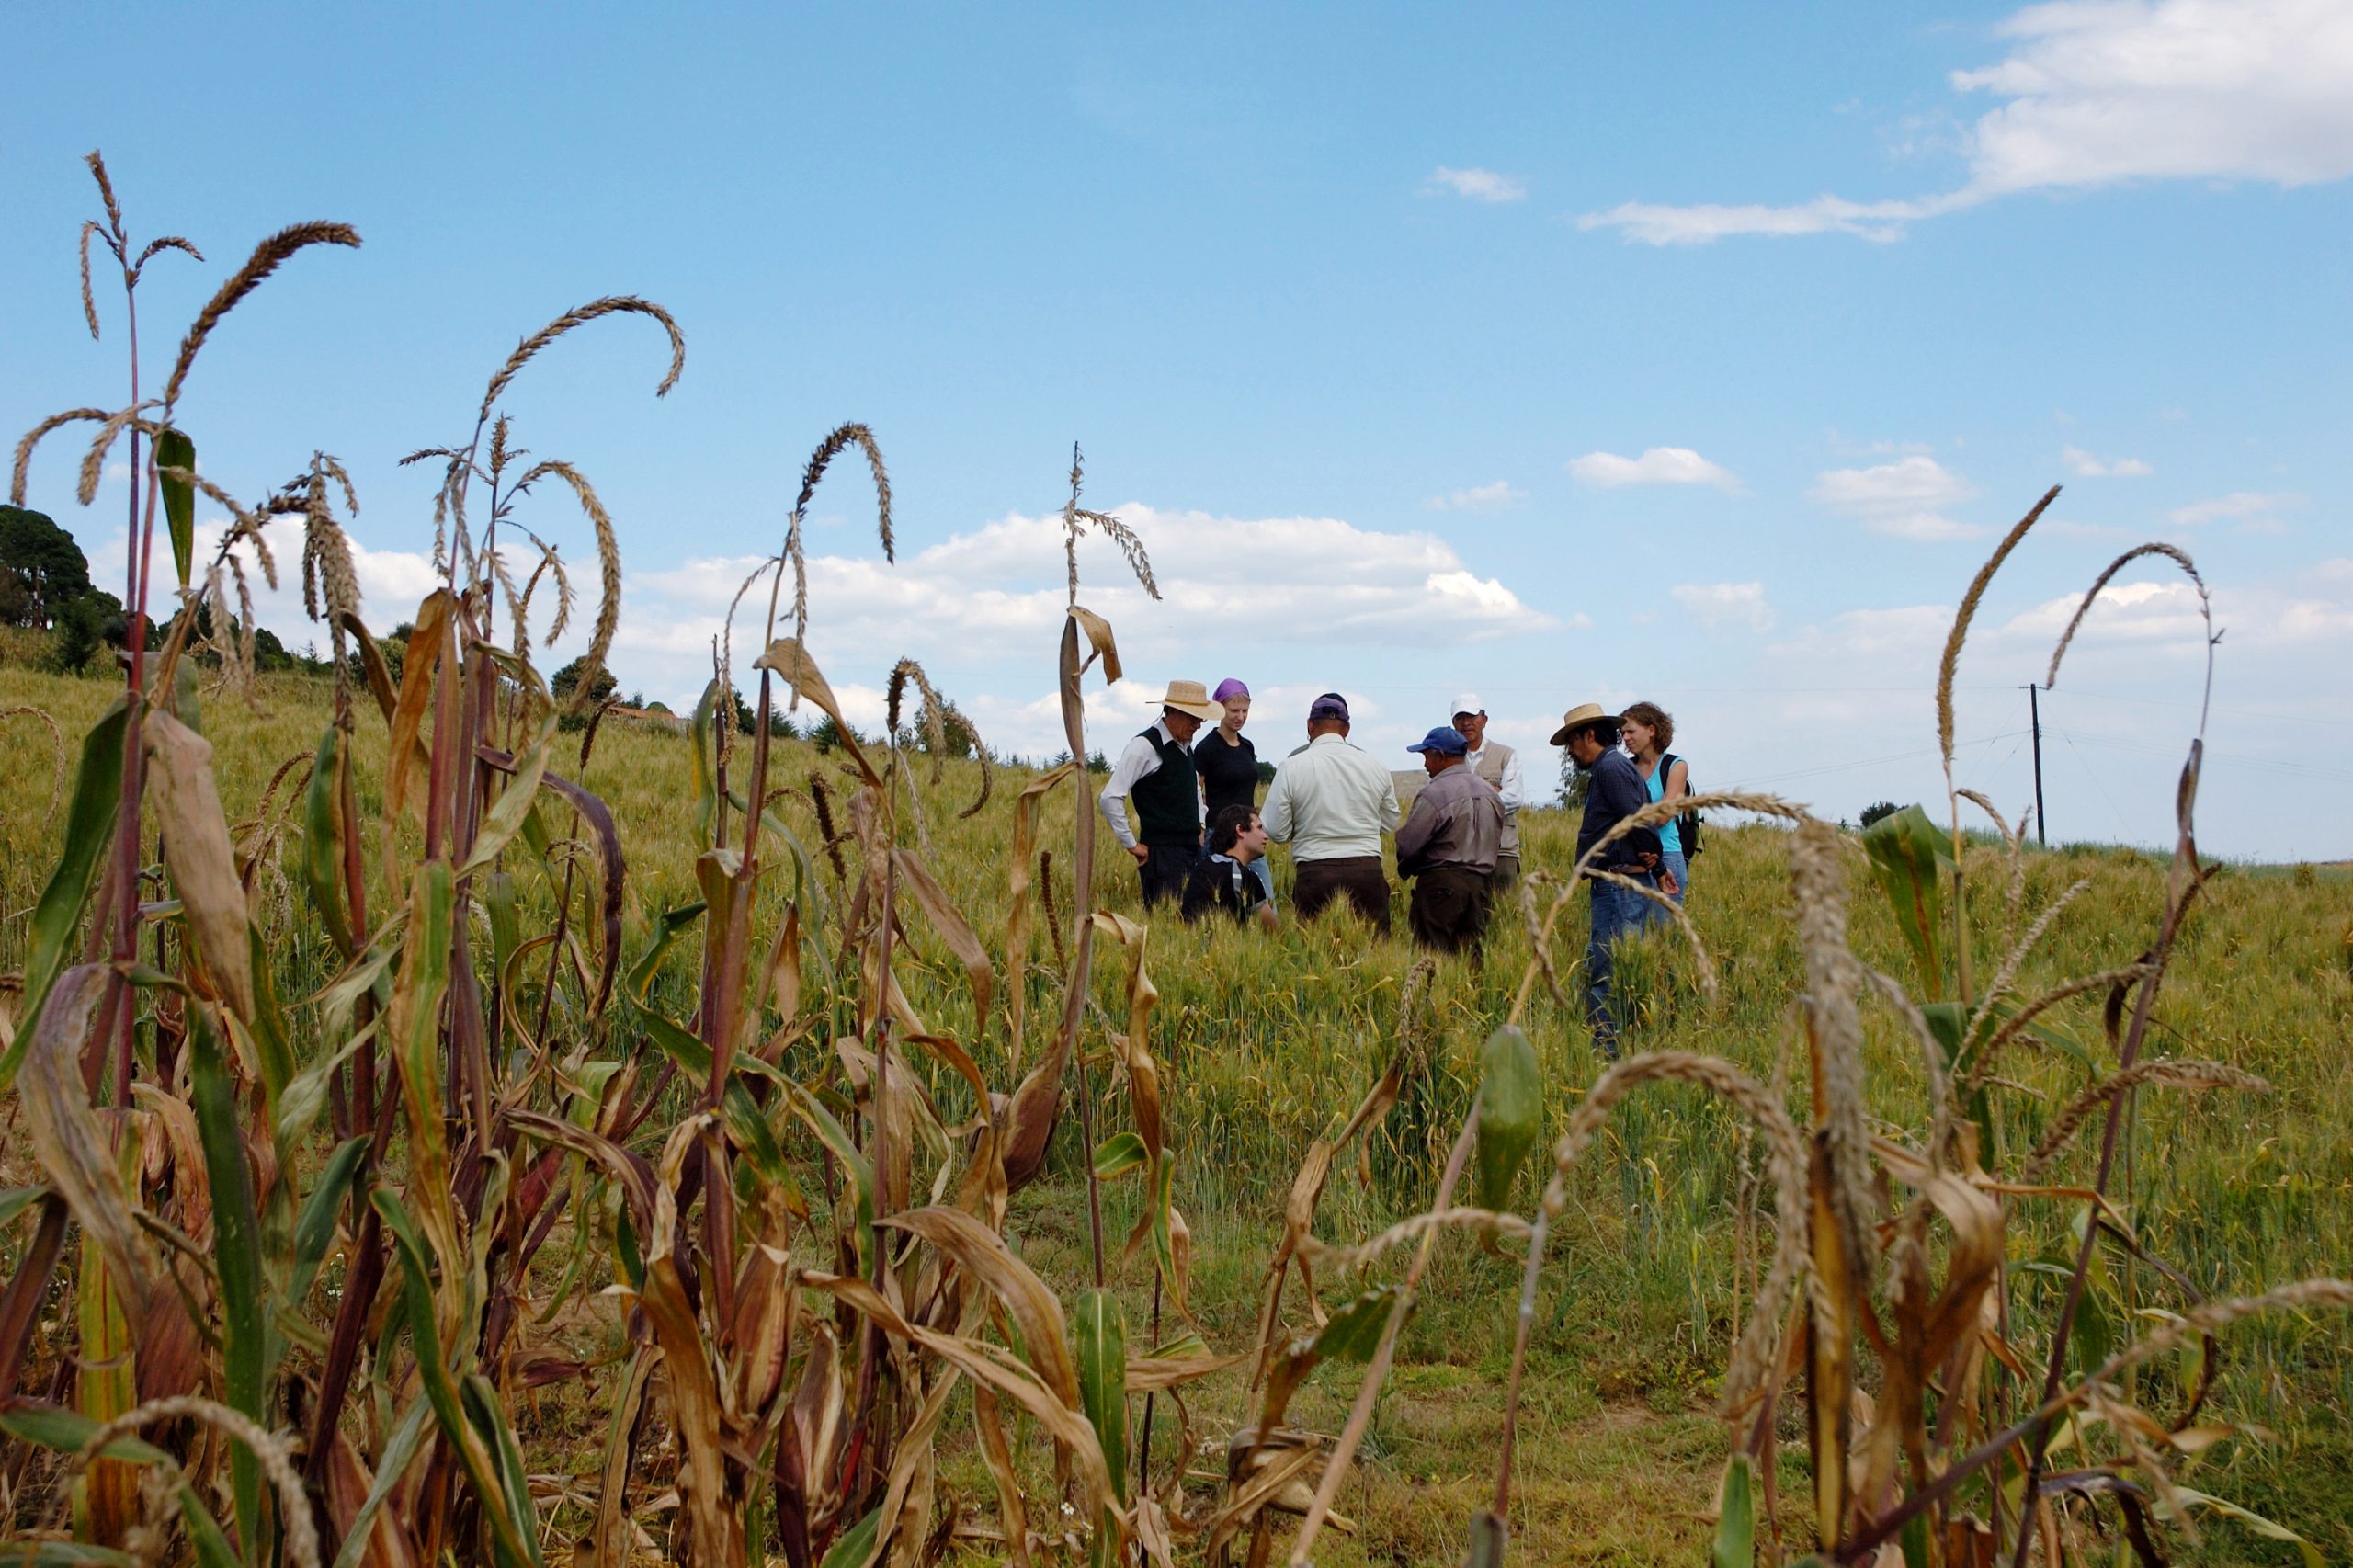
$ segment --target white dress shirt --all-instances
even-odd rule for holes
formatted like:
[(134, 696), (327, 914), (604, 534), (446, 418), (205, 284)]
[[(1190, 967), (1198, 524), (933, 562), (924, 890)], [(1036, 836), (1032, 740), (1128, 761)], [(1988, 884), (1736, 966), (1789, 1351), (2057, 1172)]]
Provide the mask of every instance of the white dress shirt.
[[(1127, 799), (1136, 782), (1159, 769), (1161, 760), (1159, 752), (1146, 733), (1139, 733), (1128, 742), (1099, 796), (1098, 807), (1122, 849), (1132, 850), (1138, 843), (1126, 811)], [(1179, 745), (1164, 719), (1152, 726), (1165, 744)], [(1196, 813), (1200, 803), (1196, 790)]]
[(1325, 733), (1280, 763), (1260, 815), (1270, 838), (1290, 845), (1296, 861), (1380, 856), (1381, 833), (1393, 833), (1400, 815), (1394, 781), (1390, 770), (1337, 733)]

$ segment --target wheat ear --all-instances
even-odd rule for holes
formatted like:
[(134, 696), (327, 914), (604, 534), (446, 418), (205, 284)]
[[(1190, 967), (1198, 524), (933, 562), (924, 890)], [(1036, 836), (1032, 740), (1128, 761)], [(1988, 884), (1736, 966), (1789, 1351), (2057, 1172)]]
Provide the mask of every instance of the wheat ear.
[(547, 460), (528, 472), (518, 486), (552, 473), (569, 484), (593, 526), (598, 551), (600, 599), (580, 684), (574, 690), (569, 710), (577, 714), (588, 704), (595, 676), (602, 670), (617, 627), (622, 585), (622, 574), (615, 532), (609, 517), (590, 483), (567, 462)]
[(2144, 1061), (2085, 1088), (2059, 1112), (2022, 1166), (2022, 1182), (2035, 1184), (2089, 1118), (2111, 1099), (2144, 1083), (2196, 1090), (2227, 1086), (2256, 1093), (2270, 1093), (2272, 1085), (2260, 1076), (2224, 1063), (2200, 1060)]
[(81, 227), (79, 251), (81, 297), (89, 331), (94, 342), (100, 339), (100, 326), (95, 301), (90, 266), (89, 242), (93, 233), (102, 232), (96, 221), (85, 221)]
[(159, 406), (157, 400), (149, 399), (108, 415), (85, 453), (79, 472), (76, 498), (83, 506), (91, 506), (102, 477), (106, 457), (124, 428), (130, 427), (154, 437), (164, 427), (142, 416), (145, 410)]
[(2063, 657), (2085, 618), (2105, 586), (2124, 567), (2138, 559), (2158, 555), (2176, 562), (2188, 576), (2196, 586), (2211, 627), (2211, 601), (2208, 587), (2190, 557), (2179, 548), (2162, 541), (2142, 544), (2118, 557), (2104, 569), (2083, 597), (2053, 651), (2043, 686), (2048, 689), (2053, 687)]
[(203, 254), (192, 243), (181, 236), (170, 235), (151, 241), (130, 268), (131, 281), (135, 284), (148, 261), (165, 251), (176, 251), (187, 255), (199, 262), (204, 261)]
[(1811, 819), (1799, 824), (1790, 856), (1806, 986), (1802, 1000), (1812, 1037), (1824, 1147), (1832, 1168), (1831, 1208), (1838, 1222), (1851, 1280), (1870, 1278), (1877, 1201), (1870, 1171), (1870, 1140), (1857, 995), (1863, 970), (1847, 944), (1845, 869), (1836, 850), (1837, 834), (1827, 825)]
[(138, 1405), (97, 1428), (73, 1457), (70, 1468), (76, 1474), (118, 1439), (160, 1421), (191, 1418), (243, 1443), (254, 1455), (280, 1498), (280, 1520), (287, 1554), (299, 1568), (320, 1568), (320, 1548), (309, 1502), (290, 1458), (290, 1442), (268, 1432), (240, 1412), (200, 1397), (183, 1395), (160, 1398)]
[(584, 324), (615, 312), (644, 315), (661, 324), (668, 336), (672, 352), (668, 369), (656, 389), (656, 397), (665, 396), (676, 383), (682, 372), (685, 351), (683, 335), (671, 314), (660, 305), (634, 296), (607, 296), (566, 312), (522, 340), (489, 382), (477, 419), (487, 421), (495, 400), (524, 365), (556, 338)]
[(1677, 1051), (1642, 1053), (1614, 1065), (1596, 1082), (1554, 1148), (1554, 1173), (1543, 1193), (1542, 1210), (1549, 1219), (1557, 1219), (1567, 1206), (1566, 1173), (1600, 1131), (1615, 1107), (1643, 1081), (1676, 1081), (1694, 1084), (1727, 1101), (1765, 1134), (1776, 1195), (1777, 1250), (1725, 1376), (1724, 1408), (1741, 1409), (1768, 1364), (1787, 1301), (1801, 1278), (1810, 1277), (1805, 1140), (1779, 1098), (1743, 1070), (1719, 1058)]
[(263, 240), (244, 265), (224, 283), (196, 318), (181, 344), (176, 361), (165, 388), (162, 402), (166, 410), (174, 407), (196, 355), (220, 321), (247, 294), (269, 276), (277, 267), (302, 248), (322, 243), (358, 248), (362, 244), (356, 229), (340, 222), (313, 222), (291, 225)]
[(2148, 978), (2157, 972), (2155, 964), (2138, 962), (2068, 981), (2035, 998), (2005, 1021), (1985, 1042), (1972, 1052), (1972, 1064), (1966, 1080), (1972, 1087), (1984, 1081), (1998, 1052), (2024, 1031), (2034, 1019), (2056, 1004), (2093, 991)]
[(2058, 495), (2062, 487), (2054, 485), (2014, 525), (1976, 574), (1961, 600), (1941, 656), (1936, 694), (1939, 746), (1949, 791), (1952, 766), (1954, 728), (1952, 689), (1959, 657), (1971, 623), (1989, 583), (2006, 558)]
[(84, 407), (70, 410), (51, 415), (39, 423), (19, 440), (14, 453), (10, 494), (11, 505), (24, 505), (30, 460), (35, 447), (46, 434), (69, 423), (83, 421), (107, 422), (113, 417), (110, 411)]

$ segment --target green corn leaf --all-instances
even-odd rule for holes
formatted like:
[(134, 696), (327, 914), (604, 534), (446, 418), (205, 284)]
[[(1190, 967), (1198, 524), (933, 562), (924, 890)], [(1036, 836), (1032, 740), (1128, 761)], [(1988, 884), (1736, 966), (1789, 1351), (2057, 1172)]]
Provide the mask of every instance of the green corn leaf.
[(822, 1561), (820, 1568), (865, 1568), (877, 1555), (882, 1505), (879, 1505), (856, 1525), (839, 1537)]
[(332, 722), (324, 730), (315, 754), (304, 801), (304, 841), (302, 867), (306, 889), (337, 949), (347, 959), (358, 949), (347, 916), (342, 879), (343, 853), (336, 786), (338, 761), (343, 741), (342, 731)]
[[(176, 1489), (182, 1518), (198, 1562), (204, 1568), (245, 1568), (223, 1529), (189, 1483), (184, 1480)], [(233, 1452), (244, 1452), (242, 1446)]]
[(647, 1004), (653, 985), (667, 955), (678, 943), (693, 922), (706, 913), (707, 905), (700, 901), (664, 911), (657, 916), (655, 932), (646, 950), (632, 963), (623, 978), (623, 987), (629, 996), (642, 1006)]
[(1949, 836), (1938, 829), (1917, 804), (1881, 819), (1862, 834), (1863, 845), (1878, 881), (1895, 915), (1899, 928), (1920, 970), (1927, 995), (1945, 997), (1949, 964), (1942, 912), (1939, 864), (1951, 858)]
[[(779, 1145), (742, 1079), (732, 1075), (722, 1093), (722, 1116), (730, 1136), (755, 1174), (762, 1180), (790, 1185), (792, 1178)], [(707, 1080), (711, 1065), (710, 1048), (698, 1037), (650, 1007), (637, 1006), (635, 1017), (644, 1028), (648, 1037), (691, 1075)], [(736, 1058), (745, 1069), (767, 1067), (753, 1058)]]
[[(0, 1409), (0, 1433), (50, 1449), (69, 1454), (80, 1451), (97, 1432), (100, 1424), (78, 1411), (51, 1404), (24, 1403)], [(170, 1462), (166, 1452), (132, 1435), (114, 1438), (102, 1452), (105, 1458), (130, 1463)]]
[(1080, 1294), (1073, 1318), (1082, 1405), (1101, 1444), (1114, 1489), (1121, 1503), (1126, 1501), (1127, 1419), (1125, 1396), (1126, 1335), (1123, 1308), (1116, 1296), (1099, 1288)]
[(4, 1229), (30, 1206), (50, 1194), (51, 1189), (46, 1186), (28, 1186), (0, 1191), (0, 1229)]
[(379, 1185), (370, 1199), (395, 1243), (405, 1277), (404, 1296), (410, 1337), (424, 1391), (438, 1423), (467, 1470), (479, 1505), (492, 1528), (496, 1559), (507, 1568), (539, 1568), (535, 1531), (519, 1527), (499, 1471), (499, 1462), (465, 1410), (463, 1398), (445, 1359), (435, 1318), (430, 1255), (422, 1231), (391, 1187)]
[(12, 1085), (51, 986), (73, 958), (78, 926), (113, 837), (120, 789), (127, 714), (119, 698), (100, 717), (86, 734), (67, 814), (60, 858), (33, 911), (27, 939), (23, 994), (14, 1042), (0, 1058), (0, 1092)]
[(523, 941), (517, 888), (514, 877), (502, 869), (492, 869), (483, 874), (476, 884), (476, 896), (487, 916), (492, 940), (494, 972), (505, 976), (509, 961)]
[(1722, 1511), (1711, 1550), (1711, 1568), (1754, 1568), (1756, 1499), (1753, 1461), (1745, 1453), (1733, 1455), (1724, 1473), (1722, 1495)]
[(1318, 1360), (1369, 1364), (1377, 1350), (1396, 1301), (1405, 1294), (1402, 1285), (1385, 1285), (1362, 1293), (1329, 1319), (1313, 1338), (1313, 1354)]
[(545, 862), (552, 846), (552, 839), (546, 827), (544, 819), (539, 809), (537, 801), (526, 813), (522, 828), (522, 836), (527, 849), (535, 859)]
[(513, 1517), (524, 1526), (523, 1538), (531, 1550), (531, 1562), (539, 1562), (537, 1519), (523, 1456), (496, 1390), (481, 1373), (468, 1373), (460, 1390), (479, 1430), (484, 1432), (503, 1481), (507, 1509)]
[(855, 1232), (862, 1255), (874, 1223), (874, 1189), (872, 1165), (831, 1112), (801, 1085), (786, 1079), (781, 1085), (785, 1105), (813, 1132), (853, 1177), (857, 1190), (858, 1211)]
[[(214, 1220), (213, 1254), (221, 1291), (224, 1403), (257, 1423), (267, 1424), (266, 1389), (275, 1352), (266, 1317), (261, 1228), (239, 1123), (234, 1088), (222, 1042), (210, 1025), (206, 1007), (191, 1007), (190, 1062), (193, 1108), (206, 1161)], [(232, 1449), (232, 1475), (239, 1539), (251, 1541), (261, 1540), (262, 1476), (256, 1458), (241, 1446)]]
[(1483, 1047), (1478, 1125), (1474, 1151), (1477, 1204), (1485, 1209), (1501, 1210), (1508, 1204), (1513, 1182), (1540, 1134), (1542, 1117), (1542, 1083), (1534, 1049), (1520, 1028), (1507, 1024), (1495, 1029)]
[(124, 1551), (86, 1543), (55, 1540), (8, 1543), (5, 1559), (12, 1568), (138, 1568), (140, 1560)]
[(1142, 1140), (1137, 1132), (1127, 1131), (1116, 1134), (1103, 1141), (1095, 1152), (1093, 1168), (1096, 1178), (1107, 1181), (1143, 1165), (1148, 1155)]
[(1176, 1160), (1175, 1150), (1165, 1151), (1160, 1163), (1150, 1217), (1155, 1259), (1163, 1284), (1178, 1313), (1190, 1317), (1186, 1275), (1179, 1271), (1175, 1248), (1173, 1187)]
[(693, 794), (696, 828), (695, 848), (708, 850), (713, 844), (718, 796), (712, 731), (715, 710), (723, 699), (719, 681), (709, 682), (696, 706), (688, 727), (693, 756)]
[(521, 830), (525, 816), (532, 808), (540, 783), (547, 767), (551, 744), (557, 732), (557, 717), (551, 710), (542, 722), (535, 737), (517, 757), (512, 774), (483, 817), (465, 863), (457, 869), (461, 878), (492, 866)]
[(289, 1309), (298, 1311), (310, 1293), (324, 1255), (334, 1237), (336, 1217), (351, 1183), (361, 1165), (369, 1140), (364, 1135), (352, 1137), (335, 1149), (324, 1165), (295, 1227), (292, 1260), (282, 1298)]
[[(194, 544), (195, 488), (192, 478), (159, 473), (158, 478), (179, 585), (186, 589), (191, 583)], [(192, 477), (196, 471), (196, 455), (191, 438), (176, 428), (166, 428), (155, 438), (154, 460), (157, 469), (176, 469)]]

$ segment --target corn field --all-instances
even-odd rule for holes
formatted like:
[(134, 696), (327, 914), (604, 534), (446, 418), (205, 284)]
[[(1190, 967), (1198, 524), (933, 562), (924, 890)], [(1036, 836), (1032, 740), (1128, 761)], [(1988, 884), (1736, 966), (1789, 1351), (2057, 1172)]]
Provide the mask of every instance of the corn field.
[[(773, 553), (745, 584), (684, 736), (631, 735), (582, 679), (559, 700), (533, 661), (573, 619), (572, 567), (550, 540), (575, 508), (597, 551), (588, 672), (610, 653), (624, 587), (620, 529), (579, 466), (525, 454), (501, 398), (564, 335), (603, 322), (661, 333), (660, 396), (686, 372), (686, 336), (662, 306), (616, 295), (557, 315), (493, 370), (464, 439), (410, 454), (438, 477), (430, 532), (440, 585), (419, 604), (363, 605), (344, 527), (359, 505), (343, 461), (315, 451), (258, 501), (238, 500), (199, 470), (191, 371), (206, 341), (275, 269), (360, 240), (343, 224), (298, 224), (265, 240), (187, 329), (160, 396), (142, 396), (135, 290), (175, 237), (138, 247), (95, 153), (103, 216), (83, 231), (83, 306), (100, 333), (90, 242), (121, 263), (129, 401), (49, 418), (17, 447), (12, 492), (82, 427), (81, 499), (122, 455), (132, 465), (127, 678), (80, 734), (28, 707), (11, 756), (58, 732), (55, 798), (9, 872), (0, 1093), (32, 1179), (0, 1193), (3, 1555), (37, 1563), (609, 1564), (1341, 1562), (1384, 1397), (1419, 1309), (1474, 1291), (1507, 1342), (1478, 1499), (1451, 1526), (1462, 1562), (1564, 1561), (1580, 1521), (1528, 1512), (1521, 1427), (1574, 1304), (1553, 1268), (1609, 1209), (1709, 1229), (1721, 1256), (1690, 1287), (1720, 1448), (1704, 1512), (1712, 1562), (2163, 1562), (2218, 1532), (2317, 1555), (2285, 1526), (2195, 1484), (2201, 1458), (2254, 1425), (2214, 1409), (2230, 1341), (2286, 1320), (2346, 1379), (2339, 1278), (2231, 1278), (2173, 1260), (2142, 1205), (2161, 1105), (2263, 1095), (2263, 1076), (2183, 1047), (2166, 988), (2219, 882), (2194, 842), (2202, 741), (2188, 741), (2169, 861), (2120, 888), (2029, 851), (2027, 825), (1964, 790), (1853, 835), (1769, 794), (1700, 794), (1753, 890), (1733, 946), (1682, 916), (1620, 964), (1640, 1051), (1596, 1074), (1571, 1003), (1584, 921), (1566, 826), (1530, 825), (1530, 873), (1483, 971), (1418, 960), (1347, 923), (1279, 949), (1155, 932), (1098, 852), (1086, 769), (945, 761), (947, 693), (887, 650), (888, 724), (861, 740), (812, 654), (802, 529), (820, 483), (870, 485), (882, 554), (893, 555), (890, 483), (874, 433), (847, 423), (816, 443)], [(299, 710), (316, 726), (256, 791), (222, 778), (257, 720), (250, 585), (280, 518), (299, 526), (305, 600), (334, 656)], [(1075, 455), (1063, 508), (1068, 604), (1052, 649), (1068, 756), (1086, 758), (1086, 691), (1122, 673), (1115, 629), (1083, 604), (1079, 541), (1104, 537), (1156, 596), (1145, 542), (1083, 499)], [(1961, 600), (1937, 690), (1949, 785), (1953, 677), (1979, 598), (2058, 492), (2013, 528)], [(772, 722), (803, 710), (833, 722), (839, 749), (819, 755)], [(233, 519), (211, 560), (195, 551), (198, 495)], [(2144, 545), (2099, 577), (2152, 562), (2206, 586), (2180, 551)], [(51, 783), (28, 767), (8, 797), (24, 827)], [(147, 609), (199, 608), (149, 648)]]

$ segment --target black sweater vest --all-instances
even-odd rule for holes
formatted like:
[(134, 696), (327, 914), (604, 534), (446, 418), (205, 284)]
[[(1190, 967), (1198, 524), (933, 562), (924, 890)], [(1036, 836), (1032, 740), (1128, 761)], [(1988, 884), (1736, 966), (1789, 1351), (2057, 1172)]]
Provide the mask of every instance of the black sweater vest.
[(1199, 846), (1201, 834), (1196, 767), (1183, 744), (1163, 740), (1156, 726), (1141, 733), (1154, 747), (1159, 758), (1158, 767), (1133, 784), (1131, 792), (1140, 824), (1140, 841), (1147, 846)]

